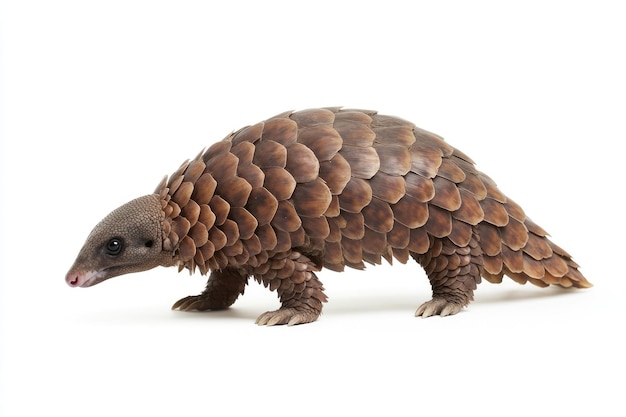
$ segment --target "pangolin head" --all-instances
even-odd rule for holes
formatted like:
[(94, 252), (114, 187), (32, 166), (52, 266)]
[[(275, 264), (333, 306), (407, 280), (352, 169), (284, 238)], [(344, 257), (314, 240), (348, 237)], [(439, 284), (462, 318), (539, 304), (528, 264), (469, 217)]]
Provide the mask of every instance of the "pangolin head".
[(110, 278), (124, 274), (148, 270), (158, 266), (171, 266), (174, 262), (174, 253), (163, 249), (163, 224), (165, 216), (159, 195), (154, 194), (144, 196), (131, 201), (119, 207), (98, 223), (89, 235), (72, 266), (66, 276), (66, 282), (73, 287), (88, 287), (99, 283)]

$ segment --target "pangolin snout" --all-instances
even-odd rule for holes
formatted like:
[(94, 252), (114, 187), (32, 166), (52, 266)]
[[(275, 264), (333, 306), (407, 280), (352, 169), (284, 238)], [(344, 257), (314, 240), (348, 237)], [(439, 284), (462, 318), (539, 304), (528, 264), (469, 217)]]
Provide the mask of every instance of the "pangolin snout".
[(66, 276), (65, 280), (67, 284), (71, 287), (86, 287), (91, 285), (97, 276), (97, 272), (95, 271), (78, 272), (70, 271)]

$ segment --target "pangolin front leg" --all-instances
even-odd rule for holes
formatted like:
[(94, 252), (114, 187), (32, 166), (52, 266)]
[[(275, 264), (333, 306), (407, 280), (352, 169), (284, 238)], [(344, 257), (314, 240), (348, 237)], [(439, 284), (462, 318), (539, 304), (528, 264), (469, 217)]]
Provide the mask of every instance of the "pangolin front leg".
[(256, 269), (254, 275), (256, 280), (272, 290), (276, 290), (282, 305), (278, 310), (265, 312), (257, 318), (256, 323), (260, 325), (276, 325), (283, 324), (292, 325), (308, 323), (316, 320), (321, 313), (323, 304), (327, 300), (322, 283), (318, 279), (314, 272), (320, 269), (306, 256), (296, 251), (279, 254), (270, 259), (264, 266)]
[(446, 316), (456, 314), (473, 300), (473, 292), (481, 281), (482, 267), (482, 251), (474, 233), (468, 245), (461, 247), (448, 238), (438, 239), (433, 239), (430, 250), (424, 255), (414, 255), (415, 259), (423, 266), (429, 278), (433, 292), (433, 298), (419, 307), (414, 316), (428, 317), (434, 315)]
[(172, 310), (191, 311), (221, 310), (230, 307), (236, 300), (243, 293), (248, 280), (248, 275), (243, 271), (236, 269), (225, 268), (227, 269), (212, 271), (209, 278), (205, 289), (201, 294), (194, 296), (189, 296), (181, 299), (172, 306)]

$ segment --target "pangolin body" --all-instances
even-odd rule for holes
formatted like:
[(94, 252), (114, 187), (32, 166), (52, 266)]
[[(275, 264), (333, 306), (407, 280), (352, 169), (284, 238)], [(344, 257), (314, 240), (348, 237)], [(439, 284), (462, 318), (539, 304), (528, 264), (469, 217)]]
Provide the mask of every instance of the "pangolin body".
[(364, 263), (379, 264), (382, 259), (406, 263), (411, 257), (424, 267), (433, 289), (433, 298), (416, 309), (416, 316), (455, 314), (473, 299), (473, 292), (482, 278), (497, 284), (505, 274), (520, 283), (530, 282), (539, 286), (591, 287), (567, 252), (548, 240), (546, 231), (531, 221), (517, 204), (503, 194), (489, 177), (476, 169), (473, 160), (438, 137), (400, 118), (381, 115), (374, 111), (324, 108), (282, 113), (263, 122), (240, 129), (188, 161), (169, 177), (164, 179), (154, 193), (129, 202), (112, 212), (94, 228), (65, 279), (72, 286), (90, 286), (114, 276), (160, 266), (171, 266), (210, 274), (206, 288), (200, 295), (183, 298), (172, 307), (179, 310), (226, 309), (242, 294), (250, 276), (279, 294), (280, 309), (262, 314), (256, 321), (260, 324), (296, 324), (316, 321), (327, 298), (315, 273), (324, 267), (340, 272), (347, 266), (363, 270)]

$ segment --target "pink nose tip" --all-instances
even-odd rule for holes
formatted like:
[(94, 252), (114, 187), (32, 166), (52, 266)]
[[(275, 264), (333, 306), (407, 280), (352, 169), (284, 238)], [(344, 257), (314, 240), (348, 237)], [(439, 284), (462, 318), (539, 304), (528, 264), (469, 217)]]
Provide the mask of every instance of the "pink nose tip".
[(66, 277), (66, 281), (69, 286), (74, 287), (78, 286), (79, 284), (79, 277), (75, 275), (69, 275)]

